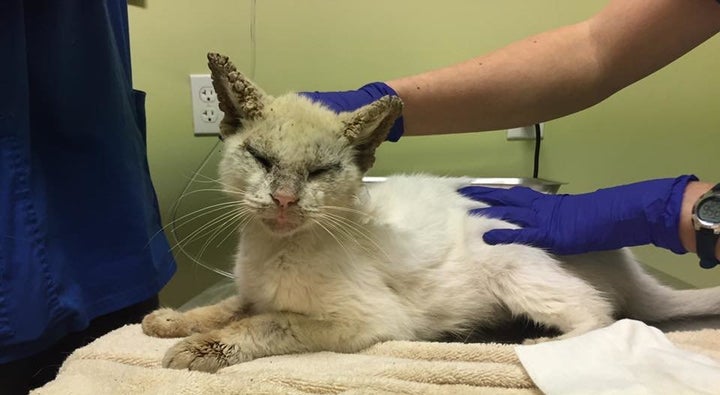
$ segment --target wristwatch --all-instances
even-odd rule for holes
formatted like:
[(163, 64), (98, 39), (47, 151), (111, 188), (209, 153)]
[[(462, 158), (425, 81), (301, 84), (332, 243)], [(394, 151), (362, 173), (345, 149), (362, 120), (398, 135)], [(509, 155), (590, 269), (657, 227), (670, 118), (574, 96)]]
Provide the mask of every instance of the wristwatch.
[(700, 266), (707, 269), (713, 268), (720, 263), (715, 255), (717, 241), (720, 236), (720, 184), (717, 184), (710, 190), (701, 196), (695, 203), (692, 210), (692, 220), (696, 235), (696, 249), (697, 253), (700, 258)]

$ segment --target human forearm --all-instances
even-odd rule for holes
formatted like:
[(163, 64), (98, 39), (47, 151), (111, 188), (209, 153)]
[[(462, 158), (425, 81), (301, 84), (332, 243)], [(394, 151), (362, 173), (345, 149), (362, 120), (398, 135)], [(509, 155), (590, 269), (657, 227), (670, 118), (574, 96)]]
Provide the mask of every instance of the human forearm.
[[(575, 42), (583, 41), (580, 37), (587, 34), (587, 25), (581, 24), (538, 35), (516, 43), (488, 55), (475, 58), (456, 65), (405, 78), (389, 81), (388, 85), (395, 89), (405, 104), (403, 113), (406, 135), (413, 135), (490, 130), (527, 125), (554, 118), (583, 109), (603, 99), (608, 93), (602, 92), (596, 81), (595, 61), (590, 52)], [(557, 56), (558, 52), (569, 56)]]
[(720, 28), (720, 5), (709, 0), (613, 0), (603, 11), (586, 21), (522, 40), (492, 53), (449, 67), (387, 82), (405, 102), (404, 117), (406, 135), (416, 135), (468, 131), (491, 130), (527, 125), (567, 115), (595, 104), (619, 90), (663, 67), (715, 34)]

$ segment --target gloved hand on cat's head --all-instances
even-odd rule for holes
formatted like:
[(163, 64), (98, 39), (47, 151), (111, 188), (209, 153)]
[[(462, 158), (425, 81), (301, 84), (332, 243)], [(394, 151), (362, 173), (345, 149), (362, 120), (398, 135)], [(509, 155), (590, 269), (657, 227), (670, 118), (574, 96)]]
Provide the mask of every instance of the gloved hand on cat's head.
[(616, 249), (624, 247), (653, 244), (679, 254), (687, 252), (680, 241), (679, 224), (683, 195), (688, 182), (698, 180), (694, 176), (687, 175), (676, 178), (658, 179), (598, 190), (594, 192), (574, 195), (556, 195), (541, 193), (525, 187), (503, 189), (475, 186), (465, 187), (459, 191), (464, 195), (492, 206), (486, 208), (471, 210), (472, 214), (501, 219), (519, 225), (522, 229), (497, 229), (486, 232), (482, 238), (490, 245), (515, 243), (526, 244), (546, 249), (555, 254), (564, 255)]
[[(299, 94), (325, 106), (338, 113), (343, 112), (350, 112), (373, 102), (385, 96), (398, 96), (394, 89), (382, 82), (374, 82), (365, 85), (357, 90), (326, 92), (299, 92)], [(388, 141), (397, 142), (404, 132), (402, 115), (400, 116), (393, 125), (387, 137)]]

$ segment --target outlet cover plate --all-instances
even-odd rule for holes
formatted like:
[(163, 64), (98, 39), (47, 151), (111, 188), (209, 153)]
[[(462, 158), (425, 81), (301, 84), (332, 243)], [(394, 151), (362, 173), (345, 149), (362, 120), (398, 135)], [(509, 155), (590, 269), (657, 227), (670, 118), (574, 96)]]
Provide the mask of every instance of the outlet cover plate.
[(217, 96), (213, 87), (211, 78), (209, 74), (190, 74), (190, 84), (192, 100), (192, 111), (194, 131), (194, 136), (218, 136), (220, 122), (223, 118), (223, 114), (219, 107)]

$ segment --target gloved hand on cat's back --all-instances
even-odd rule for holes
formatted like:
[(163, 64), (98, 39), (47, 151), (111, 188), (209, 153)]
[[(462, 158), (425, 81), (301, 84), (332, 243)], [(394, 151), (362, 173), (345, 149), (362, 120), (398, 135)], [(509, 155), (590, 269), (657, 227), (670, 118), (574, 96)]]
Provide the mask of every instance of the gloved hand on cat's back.
[[(383, 82), (374, 82), (365, 85), (356, 90), (344, 91), (318, 92), (299, 92), (300, 95), (307, 97), (313, 101), (324, 105), (337, 113), (346, 112), (350, 112), (373, 102), (385, 96), (398, 96), (396, 91)], [(401, 115), (394, 123), (387, 137), (388, 141), (396, 142), (403, 134), (403, 119)]]
[(679, 254), (687, 252), (681, 242), (679, 234), (679, 223), (684, 191), (689, 182), (698, 180), (693, 176), (686, 175), (676, 178), (658, 179), (603, 189), (588, 193), (573, 195), (564, 194), (558, 195), (546, 194), (524, 187), (503, 189), (475, 186), (464, 187), (459, 191), (464, 195), (492, 206), (474, 210), (472, 214), (496, 218), (521, 226), (521, 229), (497, 229), (486, 232), (482, 237), (490, 245), (517, 243), (532, 245), (560, 255), (564, 255), (616, 249), (624, 247), (652, 244)]

